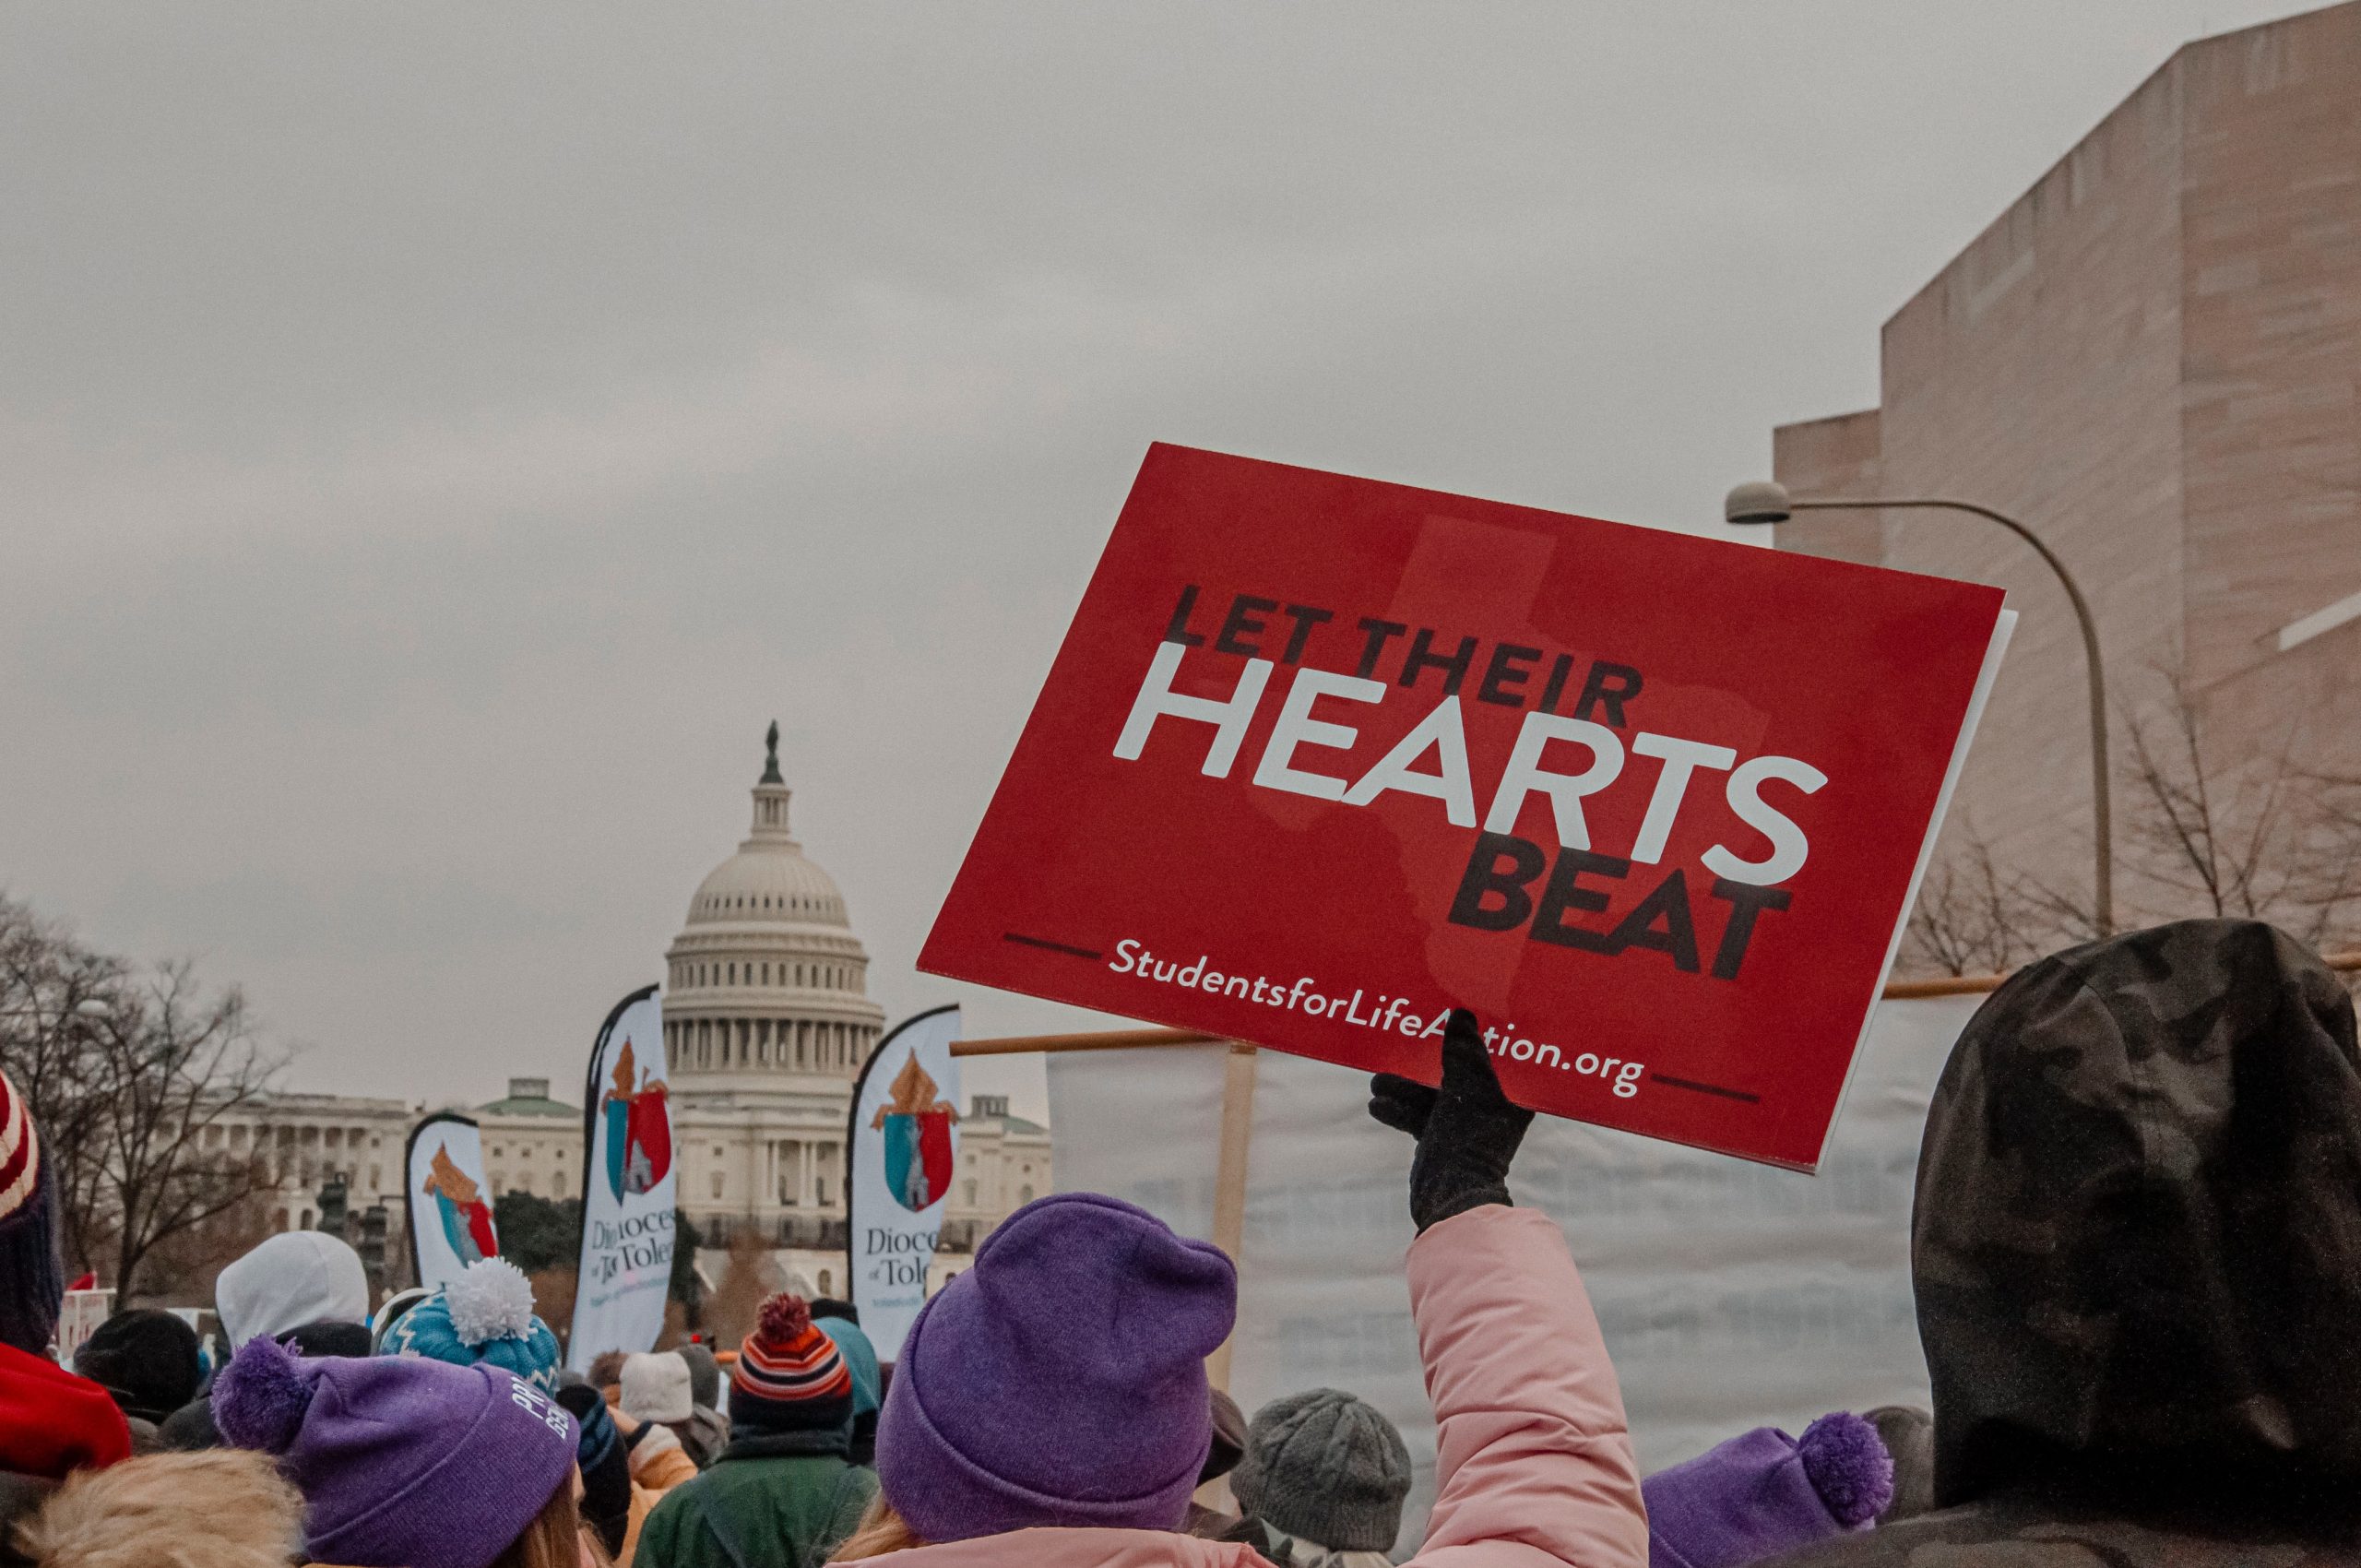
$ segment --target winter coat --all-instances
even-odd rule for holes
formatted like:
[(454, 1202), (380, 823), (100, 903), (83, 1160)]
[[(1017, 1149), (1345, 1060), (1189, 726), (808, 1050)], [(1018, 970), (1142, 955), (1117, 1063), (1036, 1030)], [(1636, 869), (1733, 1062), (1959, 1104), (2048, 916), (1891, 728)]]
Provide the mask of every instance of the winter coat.
[(614, 1568), (634, 1568), (638, 1542), (647, 1518), (665, 1493), (649, 1490), (635, 1481), (631, 1483), (630, 1502), (626, 1518), (626, 1528), (621, 1549), (614, 1556)]
[(1963, 1032), (1936, 1091), (1923, 1143), (1913, 1225), (1913, 1281), (1933, 1393), (1934, 1511), (1781, 1559), (1781, 1563), (1899, 1568), (2118, 1564), (2361, 1564), (2361, 1069), (2352, 1002), (2335, 977), (2291, 938), (2253, 921), (2189, 921), (2083, 945), (2028, 967), (1997, 991)]
[[(586, 1539), (580, 1544), (577, 1555), (577, 1568), (600, 1568), (601, 1560), (594, 1556), (590, 1546)], [(302, 1568), (343, 1568), (345, 1566), (322, 1562), (306, 1562)], [(617, 1564), (618, 1568), (628, 1559), (619, 1559)]]
[(695, 1461), (689, 1455), (676, 1433), (661, 1424), (648, 1423), (632, 1434), (629, 1461), (634, 1485), (659, 1493), (670, 1491), (699, 1474)]
[(16, 1529), (18, 1523), (39, 1511), (59, 1484), (52, 1479), (0, 1469), (0, 1568), (21, 1568), (31, 1561), (16, 1549)]
[(206, 1451), (221, 1447), (222, 1443), (213, 1420), (209, 1395), (202, 1395), (169, 1417), (159, 1427), (159, 1441), (166, 1450), (187, 1452)]
[[(1650, 1550), (1638, 1475), (1616, 1378), (1582, 1282), (1558, 1227), (1543, 1214), (1494, 1205), (1472, 1209), (1434, 1225), (1410, 1247), (1406, 1273), (1428, 1389), (1438, 1424), (1438, 1491), (1416, 1568), (1643, 1568)], [(1264, 1568), (1252, 1546), (1163, 1532), (1099, 1528), (1042, 1528), (895, 1552), (891, 1568)]]
[(48, 1360), (11, 1346), (0, 1345), (0, 1566), (19, 1563), (15, 1526), (42, 1506), (61, 1480), (78, 1470), (103, 1469), (128, 1458), (132, 1443), (125, 1419), (104, 1389)]
[(647, 1519), (636, 1544), (635, 1568), (817, 1568), (855, 1528), (877, 1489), (874, 1472), (853, 1466), (846, 1455), (846, 1432), (839, 1431), (737, 1436), (711, 1467), (668, 1492)]
[(690, 1456), (700, 1469), (709, 1467), (728, 1446), (730, 1436), (728, 1420), (715, 1409), (701, 1406), (694, 1408), (690, 1419), (675, 1430)]
[[(599, 1560), (594, 1556), (588, 1543), (585, 1541), (581, 1544), (577, 1556), (577, 1568), (599, 1568)], [(344, 1568), (340, 1565), (317, 1562), (303, 1563), (303, 1568)]]

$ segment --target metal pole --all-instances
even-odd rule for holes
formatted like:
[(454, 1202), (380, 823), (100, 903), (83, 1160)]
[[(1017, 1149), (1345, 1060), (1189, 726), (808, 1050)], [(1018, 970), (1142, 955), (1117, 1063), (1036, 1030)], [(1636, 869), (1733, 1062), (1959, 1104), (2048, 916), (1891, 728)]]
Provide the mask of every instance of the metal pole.
[(2093, 758), (2093, 789), (2095, 848), (2094, 882), (2094, 915), (2100, 937), (2112, 934), (2115, 929), (2112, 871), (2111, 797), (2105, 676), (2095, 619), (2078, 583), (2058, 556), (2029, 528), (1999, 511), (1973, 503), (1934, 498), (1845, 500), (1793, 498), (1788, 504), (1792, 510), (1883, 509), (1935, 509), (1961, 511), (1979, 516), (2010, 529), (2033, 548), (2052, 569), (2069, 597), (2082, 632), (2089, 679), (2089, 717)]

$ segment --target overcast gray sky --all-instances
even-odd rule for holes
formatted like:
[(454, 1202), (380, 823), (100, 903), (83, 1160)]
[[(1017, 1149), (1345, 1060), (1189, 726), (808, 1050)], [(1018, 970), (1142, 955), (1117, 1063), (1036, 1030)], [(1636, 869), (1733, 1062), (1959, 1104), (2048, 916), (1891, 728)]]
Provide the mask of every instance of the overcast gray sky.
[(102, 944), (244, 982), (271, 1032), (305, 1047), (298, 1087), (481, 1100), (511, 1074), (547, 1073), (575, 1093), (591, 1032), (615, 997), (653, 979), (697, 880), (742, 836), (764, 724), (777, 716), (800, 837), (843, 886), (890, 1013), (959, 997), (974, 1034), (1058, 1027), (1063, 1009), (918, 976), (910, 967), (1146, 443), (1165, 439), (1640, 522), (1714, 529), (1722, 490), (1767, 468), (1769, 426), (1875, 402), (1878, 324), (2183, 41), (2302, 8), (2261, 0), (1726, 0), (1723, 3), (1096, 5), (30, 5), (0, 12), (0, 885)]

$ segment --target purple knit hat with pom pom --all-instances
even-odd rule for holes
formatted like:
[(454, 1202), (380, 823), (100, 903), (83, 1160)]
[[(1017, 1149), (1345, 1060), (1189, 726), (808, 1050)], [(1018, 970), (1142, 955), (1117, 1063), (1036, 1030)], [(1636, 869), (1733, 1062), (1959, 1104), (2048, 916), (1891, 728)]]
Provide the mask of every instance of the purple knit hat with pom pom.
[(1204, 1360), (1230, 1334), (1236, 1314), (1236, 1273), (1228, 1257), (1209, 1244), (1181, 1237), (1148, 1212), (1108, 1196), (1066, 1193), (1020, 1207), (982, 1243), (968, 1268), (929, 1299), (905, 1337), (880, 1418), (875, 1458), (881, 1493), (918, 1536), (938, 1545), (1038, 1526), (1092, 1526), (1171, 1531), (1180, 1526), (1211, 1444), (1211, 1408)]
[(1770, 1426), (1753, 1430), (1643, 1481), (1649, 1526), (1651, 1568), (1739, 1568), (1848, 1531), (1868, 1527), (1892, 1500), (1893, 1462), (1873, 1426), (1857, 1415), (1836, 1411), (1811, 1423), (1799, 1441)]
[(304, 1359), (267, 1338), (256, 1337), (242, 1348), (216, 1380), (211, 1401), (215, 1423), (227, 1443), (270, 1454), (304, 1497), (307, 1559), (366, 1568), (485, 1568), (516, 1538), (569, 1477), (577, 1447), (575, 1419), (530, 1385), (496, 1368), (410, 1358)]

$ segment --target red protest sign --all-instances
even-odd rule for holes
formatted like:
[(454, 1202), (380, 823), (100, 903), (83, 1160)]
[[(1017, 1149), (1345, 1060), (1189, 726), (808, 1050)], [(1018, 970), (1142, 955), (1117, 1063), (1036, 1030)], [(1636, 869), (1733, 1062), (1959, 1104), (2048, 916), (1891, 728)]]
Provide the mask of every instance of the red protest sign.
[(919, 963), (926, 970), (1374, 1070), (1425, 1074), (1449, 1007), (1469, 1006), (1485, 1025), (1508, 1093), (1539, 1111), (1795, 1167), (1816, 1164), (1966, 735), (2011, 623), (1997, 589), (1160, 445), (1152, 447)]

